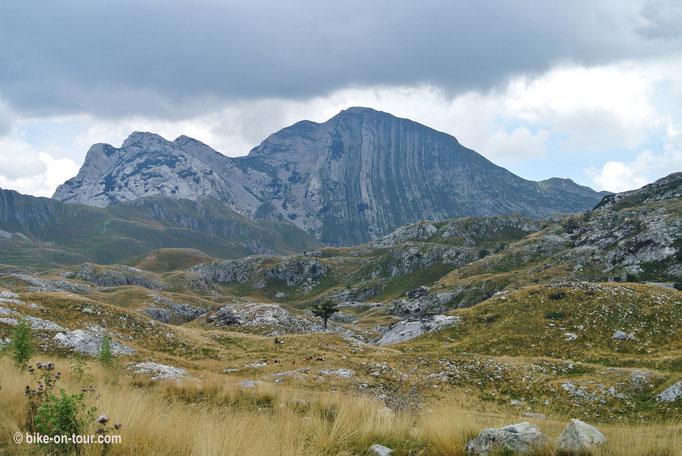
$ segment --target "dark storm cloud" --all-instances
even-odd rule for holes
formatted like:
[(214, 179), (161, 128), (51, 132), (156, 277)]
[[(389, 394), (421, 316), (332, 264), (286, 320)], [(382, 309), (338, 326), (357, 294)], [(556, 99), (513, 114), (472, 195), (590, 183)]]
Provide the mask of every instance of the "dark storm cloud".
[[(410, 1), (261, 1), (239, 2), (209, 1), (8, 1), (0, 5), (0, 96), (19, 112), (44, 113), (87, 112), (98, 116), (143, 115), (181, 118), (230, 100), (269, 97), (304, 98), (355, 85), (409, 85), (428, 82), (451, 92), (489, 88), (515, 74), (539, 72), (563, 61), (588, 64), (651, 56), (680, 49), (679, 36), (666, 31), (664, 38), (655, 33), (655, 20), (644, 20), (641, 11), (647, 7), (631, 1), (438, 1), (432, 0)], [(655, 19), (660, 6), (649, 6), (649, 15)]]

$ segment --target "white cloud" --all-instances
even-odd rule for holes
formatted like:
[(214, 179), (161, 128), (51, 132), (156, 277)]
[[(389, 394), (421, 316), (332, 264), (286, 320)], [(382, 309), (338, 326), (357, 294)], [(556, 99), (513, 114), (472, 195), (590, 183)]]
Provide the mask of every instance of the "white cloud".
[(586, 170), (593, 180), (599, 190), (605, 190), (617, 192), (638, 188), (670, 173), (682, 171), (682, 132), (673, 124), (669, 122), (664, 140), (663, 150), (658, 153), (648, 150), (641, 153), (632, 161), (609, 161), (603, 164), (600, 169), (590, 168)]
[(0, 187), (14, 190), (27, 194), (38, 196), (51, 196), (57, 186), (77, 173), (79, 166), (72, 160), (68, 158), (55, 159), (50, 153), (38, 150), (32, 146), (18, 139), (5, 137), (0, 139)]
[(599, 171), (592, 169), (588, 170), (588, 172), (597, 186), (597, 190), (605, 190), (615, 192), (620, 192), (640, 187), (647, 183), (646, 177), (642, 176), (640, 171), (635, 168), (635, 163), (628, 163), (616, 161), (607, 161)]

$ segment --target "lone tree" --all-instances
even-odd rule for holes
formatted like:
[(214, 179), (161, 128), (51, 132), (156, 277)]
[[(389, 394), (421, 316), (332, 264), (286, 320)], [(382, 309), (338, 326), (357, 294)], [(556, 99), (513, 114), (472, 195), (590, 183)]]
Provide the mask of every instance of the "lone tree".
[(328, 319), (335, 313), (339, 311), (339, 310), (335, 302), (331, 301), (327, 301), (322, 303), (316, 303), (312, 309), (312, 313), (323, 320), (324, 329), (326, 330), (327, 328)]
[(16, 366), (21, 369), (26, 369), (34, 351), (33, 332), (29, 321), (24, 316), (16, 325), (11, 332), (10, 341), (6, 349), (10, 351), (12, 359), (14, 360)]
[(111, 339), (108, 335), (104, 335), (101, 340), (100, 345), (98, 351), (98, 359), (101, 363), (105, 365), (110, 366), (114, 363), (115, 359), (115, 355), (113, 349), (113, 344)]

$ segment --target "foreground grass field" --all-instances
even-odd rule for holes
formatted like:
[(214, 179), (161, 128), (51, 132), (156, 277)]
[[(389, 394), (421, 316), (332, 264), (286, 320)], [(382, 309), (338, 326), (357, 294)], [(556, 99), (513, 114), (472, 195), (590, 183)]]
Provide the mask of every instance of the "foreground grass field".
[[(83, 386), (95, 388), (86, 394), (86, 402), (121, 425), (122, 444), (112, 445), (110, 455), (342, 455), (369, 454), (369, 446), (378, 443), (394, 449), (394, 455), (464, 455), (467, 441), (474, 437), (485, 427), (496, 427), (523, 421), (535, 422), (551, 438), (556, 439), (570, 417), (551, 415), (548, 420), (533, 420), (461, 394), (454, 394), (446, 400), (428, 403), (407, 412), (394, 412), (378, 401), (357, 395), (314, 392), (265, 383), (246, 389), (209, 373), (195, 381), (168, 381), (156, 382), (129, 376), (94, 363), (87, 364), (85, 378), (70, 372), (68, 359), (56, 359), (54, 368), (62, 373), (61, 386), (70, 392), (79, 392)], [(595, 455), (613, 456), (676, 456), (682, 454), (682, 422), (639, 425), (599, 425), (610, 442)], [(32, 384), (31, 376), (15, 368), (9, 359), (1, 359), (0, 367), (0, 454), (13, 455), (45, 454), (46, 449), (35, 445), (16, 445), (12, 440), (14, 433), (23, 431), (27, 416), (27, 401), (24, 394), (25, 387)], [(83, 448), (83, 455), (101, 455), (103, 447), (92, 445)], [(552, 447), (544, 454), (553, 454)]]

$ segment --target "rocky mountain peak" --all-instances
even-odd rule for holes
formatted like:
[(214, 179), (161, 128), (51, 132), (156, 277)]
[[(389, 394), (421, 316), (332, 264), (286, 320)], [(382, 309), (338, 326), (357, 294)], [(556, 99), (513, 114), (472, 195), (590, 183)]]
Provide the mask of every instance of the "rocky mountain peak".
[(167, 145), (171, 143), (156, 133), (135, 131), (130, 134), (124, 141), (120, 149), (129, 149), (134, 147), (141, 148), (157, 145)]
[(593, 207), (602, 197), (596, 192), (567, 180), (552, 179), (539, 183), (523, 179), (496, 165), (474, 151), (463, 147), (454, 137), (410, 120), (365, 107), (350, 107), (323, 123), (307, 121), (298, 122), (271, 135), (245, 157), (230, 158), (187, 136), (181, 136), (172, 142), (152, 133), (134, 132), (119, 149), (104, 145), (93, 146), (79, 174), (58, 188), (53, 198), (105, 207), (112, 202), (154, 196), (197, 200), (213, 196), (243, 216), (293, 223), (330, 245), (352, 245), (366, 242), (388, 233), (398, 227), (424, 219), (441, 220), (457, 217), (514, 213), (538, 218), (557, 213), (579, 212)]

